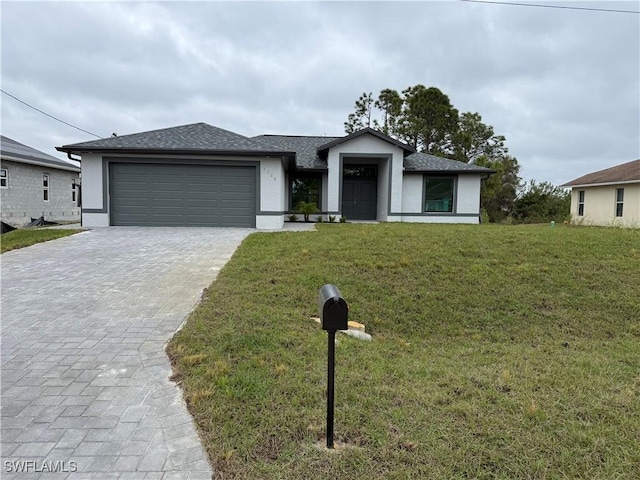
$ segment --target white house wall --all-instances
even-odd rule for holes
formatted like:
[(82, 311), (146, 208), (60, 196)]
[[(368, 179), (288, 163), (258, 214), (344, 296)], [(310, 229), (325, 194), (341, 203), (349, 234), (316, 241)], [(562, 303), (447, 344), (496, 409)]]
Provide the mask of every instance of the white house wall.
[(321, 180), (321, 211), (325, 212), (329, 211), (328, 190), (328, 174), (323, 172)]
[(458, 175), (456, 185), (455, 213), (451, 215), (439, 213), (427, 214), (423, 211), (424, 187), (424, 179), (425, 173), (405, 173), (403, 178), (402, 195), (402, 213), (389, 218), (389, 221), (398, 221), (418, 223), (470, 223), (475, 224), (479, 223), (479, 207), (481, 179), (481, 175)]
[(456, 210), (456, 214), (473, 214), (478, 215), (480, 208), (480, 199), (481, 175), (458, 175), (457, 187)]
[[(83, 226), (95, 227), (109, 226), (108, 201), (104, 187), (108, 178), (103, 182), (103, 163), (101, 155), (93, 154), (82, 154), (81, 166), (83, 183), (82, 200), (82, 220)], [(105, 199), (107, 203), (105, 206)]]
[(378, 166), (377, 205), (377, 219), (380, 221), (386, 221), (388, 216), (389, 181), (389, 173), (390, 171), (388, 159), (381, 159)]
[(284, 213), (287, 209), (286, 198), (287, 193), (285, 186), (286, 181), (284, 168), (280, 158), (267, 158), (260, 161), (260, 208), (256, 218), (256, 228), (261, 229), (281, 229), (284, 223)]
[(83, 193), (83, 207), (86, 209), (103, 209), (103, 171), (102, 156), (87, 154), (82, 156), (81, 166), (84, 190)]
[(424, 177), (422, 173), (415, 173), (413, 174), (405, 174), (403, 179), (402, 194), (402, 207), (400, 211), (406, 214), (415, 213), (422, 213), (423, 208), (422, 204), (423, 200), (423, 195)]

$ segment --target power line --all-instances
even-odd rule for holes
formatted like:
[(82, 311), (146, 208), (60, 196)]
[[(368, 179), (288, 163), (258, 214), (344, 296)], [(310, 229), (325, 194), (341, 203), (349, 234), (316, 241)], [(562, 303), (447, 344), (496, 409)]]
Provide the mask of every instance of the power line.
[(520, 3), (489, 0), (458, 0), (464, 2), (493, 4), (517, 6), (548, 8), (591, 11), (621, 13), (640, 14), (640, 11), (612, 9), (599, 8), (581, 7), (571, 6), (553, 5), (549, 5), (526, 3)]
[(66, 125), (99, 138), (104, 138), (93, 133), (73, 125), (56, 117), (45, 112), (29, 104), (5, 91), (0, 88), (0, 91), (6, 95), (31, 108), (49, 117)]

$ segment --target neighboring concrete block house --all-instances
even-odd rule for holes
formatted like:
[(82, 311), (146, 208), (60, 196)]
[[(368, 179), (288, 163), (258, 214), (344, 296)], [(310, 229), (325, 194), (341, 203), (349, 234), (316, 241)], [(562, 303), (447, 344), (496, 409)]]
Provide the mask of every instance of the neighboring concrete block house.
[(81, 156), (84, 190), (82, 216), (84, 226), (134, 225), (159, 226), (167, 225), (256, 227), (260, 229), (279, 229), (300, 201), (315, 202), (325, 221), (330, 216), (359, 220), (406, 222), (479, 223), (480, 181), (494, 171), (489, 169), (417, 152), (409, 146), (372, 129), (365, 129), (343, 137), (262, 135), (250, 138), (203, 123), (198, 123), (165, 129), (62, 146), (57, 150)]
[(77, 166), (20, 143), (5, 136), (0, 136), (0, 172), (1, 220), (13, 226), (21, 226), (30, 222), (32, 218), (44, 217), (47, 221), (73, 221), (80, 222), (80, 168)]
[(588, 174), (571, 181), (563, 185), (572, 189), (571, 210), (572, 222), (589, 225), (635, 227), (640, 229), (640, 160), (636, 160)]

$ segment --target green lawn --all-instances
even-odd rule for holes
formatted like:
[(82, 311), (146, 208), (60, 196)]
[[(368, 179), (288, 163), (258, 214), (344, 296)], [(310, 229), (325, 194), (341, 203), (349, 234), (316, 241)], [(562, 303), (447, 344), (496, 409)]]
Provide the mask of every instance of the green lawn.
[[(640, 230), (536, 226), (465, 226), (386, 224), (375, 225), (321, 224), (316, 232), (259, 233), (248, 237), (205, 295), (202, 303), (170, 345), (176, 380), (180, 382), (216, 471), (221, 478), (257, 479), (498, 478), (508, 479), (577, 478), (591, 479), (640, 478)], [(337, 284), (350, 307), (350, 318), (365, 324), (374, 341), (364, 342), (339, 334), (336, 350), (336, 439), (347, 446), (332, 454), (316, 445), (325, 437), (326, 335), (310, 317), (316, 314), (318, 288), (327, 282)]]
[(71, 235), (77, 233), (82, 230), (74, 229), (18, 229), (4, 234), (0, 237), (1, 253), (16, 249), (22, 248), (43, 242)]

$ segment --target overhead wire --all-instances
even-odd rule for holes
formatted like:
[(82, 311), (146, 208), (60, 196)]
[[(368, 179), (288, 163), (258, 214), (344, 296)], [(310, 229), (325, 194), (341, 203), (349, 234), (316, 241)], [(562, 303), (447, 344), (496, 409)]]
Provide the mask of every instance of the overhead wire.
[(619, 13), (640, 14), (640, 11), (627, 10), (603, 8), (570, 6), (562, 5), (551, 5), (527, 3), (521, 3), (491, 0), (458, 0), (460, 1), (472, 3), (518, 6), (531, 7), (560, 9), (577, 10), (601, 12)]
[(92, 135), (98, 138), (104, 138), (100, 136), (76, 126), (47, 113), (41, 110), (11, 94), (7, 92), (0, 88), (0, 91), (4, 94), (25, 105), (30, 108), (34, 109), (40, 113), (66, 125), (88, 134)]

